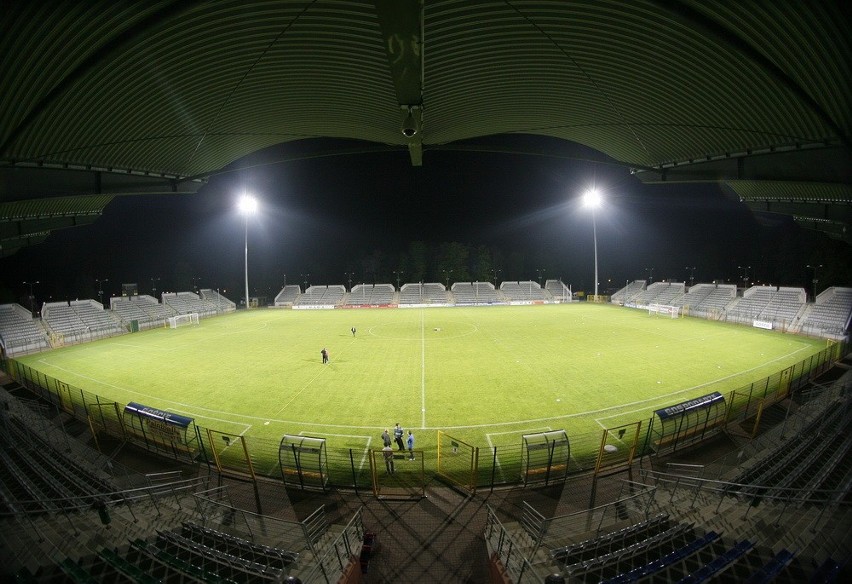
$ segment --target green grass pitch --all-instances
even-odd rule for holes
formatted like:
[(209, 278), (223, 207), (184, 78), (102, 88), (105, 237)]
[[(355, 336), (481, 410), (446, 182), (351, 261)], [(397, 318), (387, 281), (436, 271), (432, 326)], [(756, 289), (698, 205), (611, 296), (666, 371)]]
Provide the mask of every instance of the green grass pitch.
[[(417, 449), (435, 448), (438, 429), (477, 446), (519, 444), (521, 434), (564, 428), (572, 438), (587, 434), (596, 445), (603, 429), (650, 418), (653, 410), (715, 391), (726, 393), (773, 374), (825, 348), (825, 341), (691, 318), (674, 319), (607, 305), (572, 304), (564, 305), (410, 309), (306, 310), (258, 310), (202, 320), (200, 325), (148, 331), (28, 356), (19, 361), (74, 386), (122, 404), (132, 401), (193, 417), (200, 427), (276, 441), (287, 433), (326, 437), (330, 447), (363, 448), (366, 443), (380, 447), (380, 432), (398, 423), (415, 431)], [(319, 350), (328, 347), (331, 363), (323, 366)]]

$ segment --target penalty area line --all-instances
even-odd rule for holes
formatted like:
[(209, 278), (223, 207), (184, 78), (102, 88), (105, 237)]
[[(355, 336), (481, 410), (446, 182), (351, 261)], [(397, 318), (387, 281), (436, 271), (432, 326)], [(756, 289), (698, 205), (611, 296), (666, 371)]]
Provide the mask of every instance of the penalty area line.
[[(363, 469), (369, 453), (372, 440), (372, 436), (366, 435), (341, 434), (327, 433), (326, 436), (332, 436), (348, 438), (365, 439), (366, 444), (362, 452), (361, 459), (358, 465), (359, 470)], [(298, 435), (303, 435), (305, 431), (301, 431)]]

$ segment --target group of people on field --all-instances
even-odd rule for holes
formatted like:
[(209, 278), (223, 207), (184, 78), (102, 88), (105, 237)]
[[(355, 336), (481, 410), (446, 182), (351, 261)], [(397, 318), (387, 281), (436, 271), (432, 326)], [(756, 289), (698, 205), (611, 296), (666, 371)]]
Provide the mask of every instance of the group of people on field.
[(415, 460), (413, 449), (414, 445), (414, 436), (412, 431), (408, 429), (407, 437), (404, 441), (405, 432), (398, 422), (393, 429), (393, 442), (392, 441), (390, 431), (386, 428), (382, 434), (384, 461), (385, 460), (387, 474), (394, 474), (394, 453), (392, 443), (395, 442), (397, 446), (398, 451), (405, 452), (407, 446), (409, 456), (409, 460)]

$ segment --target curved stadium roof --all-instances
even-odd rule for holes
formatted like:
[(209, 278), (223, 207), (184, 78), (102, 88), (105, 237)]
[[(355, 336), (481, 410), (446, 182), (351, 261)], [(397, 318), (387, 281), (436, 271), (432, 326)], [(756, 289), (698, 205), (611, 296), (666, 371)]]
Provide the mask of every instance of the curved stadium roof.
[[(461, 0), (166, 1), (144, 2), (90, 0), (86, 2), (9, 1), (0, 27), (0, 173), (0, 256), (43, 238), (44, 233), (92, 215), (93, 199), (103, 208), (115, 194), (195, 192), (207, 177), (240, 158), (271, 145), (319, 137), (351, 138), (410, 151), (412, 165), (428, 164), (428, 151), (487, 136), (516, 133), (543, 135), (587, 145), (632, 168), (645, 181), (721, 181), (757, 210), (785, 213), (848, 241), (850, 218), (850, 25), (839, 3), (780, 0), (776, 2)], [(55, 196), (66, 197), (61, 206), (48, 201)]]

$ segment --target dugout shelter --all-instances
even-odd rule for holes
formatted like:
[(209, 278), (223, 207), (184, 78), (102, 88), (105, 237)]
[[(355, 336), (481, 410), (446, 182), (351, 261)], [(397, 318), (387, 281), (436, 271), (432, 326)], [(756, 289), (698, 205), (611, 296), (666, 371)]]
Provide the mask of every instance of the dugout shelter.
[(192, 459), (198, 450), (198, 441), (194, 419), (134, 402), (130, 402), (125, 406), (123, 419), (126, 436), (133, 440), (138, 440), (144, 443), (147, 448), (155, 450), (164, 450), (180, 458), (186, 457)]
[(303, 489), (317, 489), (325, 491), (328, 485), (329, 473), (325, 438), (296, 435), (285, 435), (281, 440), (279, 447), (279, 464), (283, 481), (288, 485), (295, 485)]
[(704, 439), (713, 433), (720, 431), (725, 421), (726, 411), (726, 402), (724, 396), (717, 391), (709, 394), (661, 409), (655, 410), (654, 415), (651, 419), (651, 427), (648, 434), (651, 448), (658, 454), (673, 451)]
[(571, 452), (569, 438), (565, 430), (555, 430), (539, 433), (522, 435), (522, 480), (525, 485), (533, 483), (542, 483), (547, 484), (564, 480), (568, 472)]

